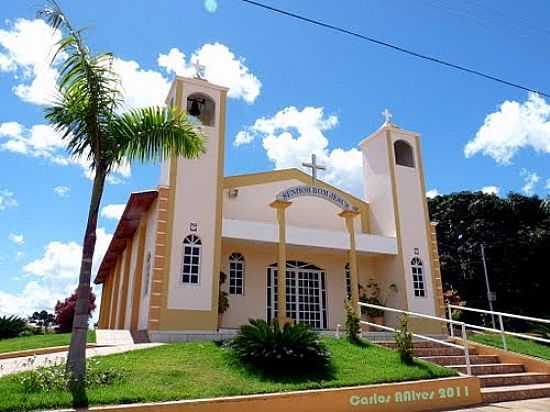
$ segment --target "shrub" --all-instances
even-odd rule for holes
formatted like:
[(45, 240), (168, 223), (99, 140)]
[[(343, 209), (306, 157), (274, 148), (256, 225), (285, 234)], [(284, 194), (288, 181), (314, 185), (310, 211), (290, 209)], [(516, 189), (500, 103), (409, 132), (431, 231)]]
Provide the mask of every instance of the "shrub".
[(291, 371), (310, 371), (327, 369), (330, 363), (330, 352), (320, 340), (317, 334), (304, 324), (295, 324), (287, 323), (281, 328), (276, 320), (270, 324), (264, 320), (259, 319), (255, 320), (251, 319), (249, 324), (241, 326), (238, 334), (233, 340), (230, 345), (239, 359), (266, 372)]
[(4, 316), (0, 317), (0, 339), (12, 338), (17, 336), (21, 334), (25, 330), (26, 326), (26, 321), (22, 318), (13, 315), (11, 316)]
[(359, 337), (360, 333), (360, 320), (358, 315), (354, 308), (349, 300), (346, 300), (345, 304), (346, 318), (345, 327), (346, 325), (346, 333), (349, 341), (353, 343), (358, 343), (360, 339)]
[[(23, 391), (27, 393), (39, 393), (55, 391), (63, 391), (69, 389), (69, 378), (66, 372), (65, 363), (50, 363), (52, 364), (36, 368), (28, 372), (19, 375), (17, 379), (19, 383), (23, 387)], [(86, 387), (103, 386), (107, 386), (122, 381), (125, 377), (124, 371), (117, 370), (113, 368), (103, 368), (100, 361), (92, 358), (87, 360), (86, 367)], [(31, 358), (28, 362), (30, 366), (35, 360), (35, 358)]]
[(397, 345), (397, 349), (399, 353), (401, 361), (406, 364), (413, 364), (413, 357), (414, 349), (412, 339), (412, 335), (408, 329), (408, 316), (404, 313), (400, 318), (400, 328), (395, 333), (394, 337)]
[[(72, 295), (66, 298), (64, 302), (58, 301), (55, 307), (55, 315), (56, 333), (67, 333), (72, 331), (72, 326), (74, 317), (75, 307), (77, 298), (76, 291)], [(88, 313), (90, 317), (92, 313), (96, 309), (95, 301), (96, 297), (91, 288), (90, 289)]]

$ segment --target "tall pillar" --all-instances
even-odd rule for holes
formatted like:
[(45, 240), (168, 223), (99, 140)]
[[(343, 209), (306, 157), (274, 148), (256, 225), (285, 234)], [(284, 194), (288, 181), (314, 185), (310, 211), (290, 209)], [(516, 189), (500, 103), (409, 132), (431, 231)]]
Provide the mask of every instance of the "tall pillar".
[(278, 308), (278, 314), (277, 318), (279, 325), (283, 325), (287, 322), (286, 311), (286, 229), (285, 212), (287, 207), (291, 205), (291, 202), (279, 200), (276, 200), (269, 205), (276, 209), (279, 228), (278, 258), (277, 265), (278, 280), (277, 284), (278, 288), (278, 298), (277, 302)]
[(349, 234), (350, 243), (349, 258), (351, 285), (351, 302), (354, 309), (359, 313), (359, 309), (358, 305), (359, 297), (358, 269), (354, 225), (354, 219), (358, 214), (358, 212), (351, 210), (345, 210), (338, 214), (345, 219), (345, 224)]

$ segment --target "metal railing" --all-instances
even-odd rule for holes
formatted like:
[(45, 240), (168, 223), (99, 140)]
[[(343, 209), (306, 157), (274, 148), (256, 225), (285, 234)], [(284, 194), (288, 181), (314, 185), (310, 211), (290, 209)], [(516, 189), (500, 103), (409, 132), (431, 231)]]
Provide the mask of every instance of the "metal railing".
[[(503, 317), (511, 318), (539, 323), (550, 324), (550, 320), (502, 312), (486, 310), (457, 305), (447, 304), (447, 313), (450, 319), (452, 319), (452, 309), (475, 312), (484, 314), (488, 314), (492, 316), (497, 316), (499, 321), (499, 329), (464, 323), (464, 325), (468, 328), (485, 331), (496, 333), (501, 335), (502, 342), (504, 350), (508, 352), (508, 347), (506, 339), (507, 335), (536, 341), (546, 343), (550, 343), (549, 339), (542, 338), (526, 334), (514, 332), (506, 331), (504, 327)], [(450, 332), (451, 336), (454, 337), (454, 329), (451, 323)]]
[[(453, 330), (453, 325), (458, 325), (461, 327), (462, 333), (463, 346), (416, 333), (411, 333), (412, 336), (429, 341), (435, 342), (447, 346), (463, 350), (465, 358), (467, 375), (471, 375), (471, 365), (468, 341), (466, 330), (466, 324), (463, 322), (457, 321), (450, 319), (402, 310), (389, 307), (359, 302), (358, 304), (360, 308), (363, 307), (371, 308), (395, 313), (404, 314), (414, 318), (426, 319), (443, 322), (451, 325), (450, 329)], [(399, 329), (393, 328), (388, 326), (380, 325), (371, 322), (360, 320), (360, 323), (378, 328), (386, 331), (399, 332)]]

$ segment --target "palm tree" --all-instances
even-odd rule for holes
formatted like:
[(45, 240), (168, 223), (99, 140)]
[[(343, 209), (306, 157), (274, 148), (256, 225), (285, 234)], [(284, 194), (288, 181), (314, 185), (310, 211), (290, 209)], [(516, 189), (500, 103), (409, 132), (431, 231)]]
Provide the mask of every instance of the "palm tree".
[(541, 203), (541, 207), (543, 211), (550, 215), (550, 196), (547, 196)]
[(89, 321), (88, 308), (92, 262), (96, 241), (96, 231), (99, 208), (106, 178), (113, 169), (125, 161), (152, 161), (173, 156), (183, 156), (187, 158), (196, 158), (205, 152), (205, 143), (200, 131), (188, 121), (185, 113), (173, 108), (150, 107), (123, 112), (123, 102), (119, 80), (112, 69), (113, 56), (109, 53), (93, 54), (84, 42), (82, 30), (75, 30), (69, 20), (55, 0), (50, 0), (38, 14), (55, 30), (60, 30), (64, 36), (58, 44), (57, 59), (62, 59), (57, 87), (59, 94), (56, 99), (45, 111), (45, 117), (66, 142), (68, 152), (73, 156), (86, 158), (94, 174), (92, 191), (84, 238), (75, 312), (70, 347), (66, 366), (70, 379), (70, 386), (75, 406), (85, 406), (87, 402), (85, 386), (86, 361), (85, 357), (86, 335)]

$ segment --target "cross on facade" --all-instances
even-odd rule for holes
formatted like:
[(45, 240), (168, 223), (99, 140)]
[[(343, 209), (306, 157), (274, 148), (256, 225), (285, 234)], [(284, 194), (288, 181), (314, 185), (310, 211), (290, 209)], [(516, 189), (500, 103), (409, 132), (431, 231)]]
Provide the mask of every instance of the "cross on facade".
[(195, 78), (200, 79), (205, 79), (205, 75), (204, 70), (205, 72), (205, 66), (200, 64), (200, 61), (197, 59), (193, 64), (193, 66), (195, 70)]
[(317, 179), (317, 171), (320, 170), (326, 170), (326, 167), (317, 163), (316, 156), (317, 155), (313, 154), (311, 156), (311, 163), (304, 162), (301, 164), (305, 167), (313, 169), (312, 170), (312, 181), (314, 184)]
[(381, 114), (383, 115), (385, 120), (384, 124), (388, 124), (391, 123), (391, 119), (393, 116), (391, 112), (386, 108)]

